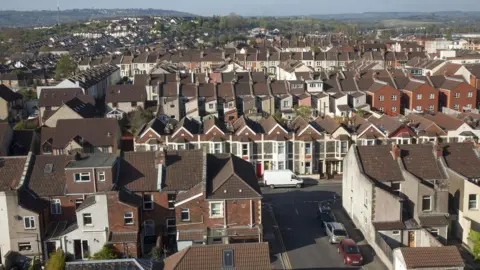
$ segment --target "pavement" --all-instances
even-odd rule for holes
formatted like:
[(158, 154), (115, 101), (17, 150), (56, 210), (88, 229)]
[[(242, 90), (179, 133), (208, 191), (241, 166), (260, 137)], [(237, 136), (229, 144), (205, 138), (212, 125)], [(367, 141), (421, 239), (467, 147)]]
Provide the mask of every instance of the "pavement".
[(337, 247), (329, 243), (324, 230), (317, 219), (316, 212), (320, 201), (334, 199), (334, 193), (337, 200), (332, 206), (335, 217), (346, 226), (347, 231), (358, 243), (366, 263), (365, 269), (387, 269), (374, 255), (371, 248), (365, 241), (341, 207), (341, 182), (334, 180), (317, 180), (316, 183), (309, 183), (302, 189), (288, 188), (280, 188), (276, 189), (262, 188), (263, 196), (263, 220), (265, 240), (271, 244), (272, 269), (362, 269), (362, 267), (355, 267), (347, 266), (343, 263), (343, 259), (337, 252)]

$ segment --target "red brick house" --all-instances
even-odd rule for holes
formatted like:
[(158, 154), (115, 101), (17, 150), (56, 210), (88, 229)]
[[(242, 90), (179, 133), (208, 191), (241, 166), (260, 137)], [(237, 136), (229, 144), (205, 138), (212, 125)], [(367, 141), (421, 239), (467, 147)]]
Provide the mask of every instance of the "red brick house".
[(399, 89), (403, 92), (402, 99), (402, 104), (404, 109), (419, 111), (430, 111), (435, 112), (439, 110), (438, 103), (439, 105), (439, 91), (430, 85), (427, 80), (420, 79), (414, 78), (405, 77), (403, 78), (396, 78), (396, 82)]
[(367, 102), (371, 107), (373, 109), (384, 112), (388, 115), (394, 116), (400, 113), (400, 93), (397, 89), (390, 85), (386, 82), (380, 80), (374, 79), (374, 83), (366, 90), (367, 98)]
[(477, 98), (477, 89), (472, 86), (467, 82), (460, 76), (451, 77), (445, 76), (431, 76), (427, 77), (429, 81), (432, 86), (439, 90), (440, 93), (439, 98), (439, 103), (440, 107), (446, 107), (460, 112), (466, 109), (476, 108)]
[(209, 154), (206, 158), (206, 171), (205, 178), (190, 189), (178, 193), (175, 204), (175, 214), (177, 230), (177, 246), (179, 250), (195, 244), (206, 244), (256, 242), (262, 242), (261, 211), (261, 193), (253, 166), (248, 162), (233, 155), (213, 155)]

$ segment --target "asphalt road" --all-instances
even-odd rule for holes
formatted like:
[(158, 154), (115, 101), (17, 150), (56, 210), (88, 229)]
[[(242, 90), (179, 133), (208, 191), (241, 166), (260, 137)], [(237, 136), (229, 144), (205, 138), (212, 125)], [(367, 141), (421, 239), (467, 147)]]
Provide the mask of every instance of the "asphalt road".
[(337, 252), (336, 245), (333, 245), (328, 242), (325, 232), (316, 217), (316, 212), (319, 201), (332, 199), (336, 193), (337, 201), (332, 207), (335, 211), (341, 211), (341, 184), (322, 184), (305, 187), (301, 189), (283, 188), (276, 189), (262, 188), (262, 192), (264, 197), (264, 203), (273, 210), (275, 222), (277, 223), (280, 234), (283, 241), (282, 245), (279, 249), (285, 248), (286, 252), (281, 258), (287, 262), (282, 264), (284, 269), (361, 269), (357, 267), (346, 266), (343, 262), (343, 258)]

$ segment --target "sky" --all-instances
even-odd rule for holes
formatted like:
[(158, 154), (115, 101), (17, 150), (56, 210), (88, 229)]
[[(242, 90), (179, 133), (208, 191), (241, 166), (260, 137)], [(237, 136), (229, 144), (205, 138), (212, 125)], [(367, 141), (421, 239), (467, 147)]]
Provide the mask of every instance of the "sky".
[[(204, 16), (217, 15), (226, 15), (233, 12), (245, 16), (278, 16), (324, 14), (375, 12), (384, 12), (422, 11), (426, 12), (439, 11), (473, 11), (480, 10), (480, 0), (338, 0), (240, 0), (173, 0), (83, 0), (60, 0), (60, 9), (87, 8), (150, 8), (182, 11)], [(27, 10), (56, 9), (57, 0), (18, 0), (14, 1), (2, 0), (0, 10)]]

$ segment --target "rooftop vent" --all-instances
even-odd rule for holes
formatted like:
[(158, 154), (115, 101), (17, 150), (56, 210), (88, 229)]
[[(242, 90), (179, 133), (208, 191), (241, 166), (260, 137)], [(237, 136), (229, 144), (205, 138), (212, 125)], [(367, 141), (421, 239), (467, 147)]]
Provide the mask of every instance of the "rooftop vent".
[(49, 163), (45, 165), (44, 169), (44, 173), (52, 173), (53, 169), (53, 164)]

